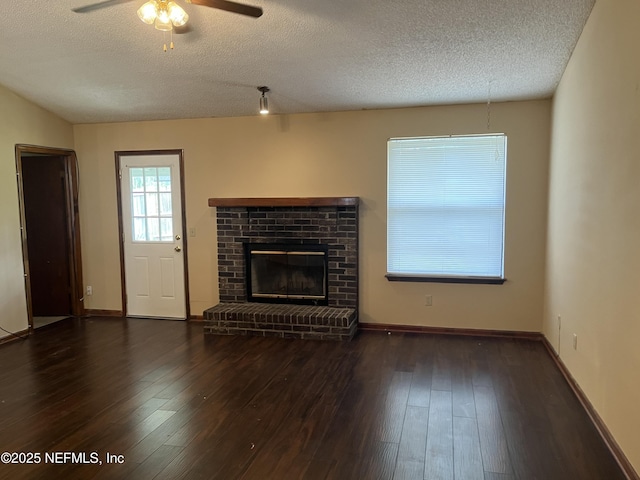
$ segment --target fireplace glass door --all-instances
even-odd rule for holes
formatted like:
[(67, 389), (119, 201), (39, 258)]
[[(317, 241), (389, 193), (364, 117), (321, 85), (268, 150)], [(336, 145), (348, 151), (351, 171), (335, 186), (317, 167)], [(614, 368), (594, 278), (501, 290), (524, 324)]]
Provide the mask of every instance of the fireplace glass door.
[(247, 274), (249, 301), (291, 303), (327, 305), (327, 255), (326, 248), (316, 246), (310, 247), (298, 245), (268, 245), (261, 244), (249, 246), (247, 250), (248, 270)]

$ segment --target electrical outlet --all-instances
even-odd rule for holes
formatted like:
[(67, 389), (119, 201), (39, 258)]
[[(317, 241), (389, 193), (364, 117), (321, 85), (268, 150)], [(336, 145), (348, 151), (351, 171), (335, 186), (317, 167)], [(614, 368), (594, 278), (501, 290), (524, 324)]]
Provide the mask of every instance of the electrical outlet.
[(425, 306), (431, 306), (433, 305), (432, 300), (432, 295), (426, 295), (425, 300)]
[(578, 338), (577, 334), (574, 333), (573, 336), (573, 346), (574, 350), (577, 350), (578, 342)]
[(86, 293), (89, 297), (90, 296), (94, 293), (93, 292), (92, 286), (87, 286), (86, 289)]

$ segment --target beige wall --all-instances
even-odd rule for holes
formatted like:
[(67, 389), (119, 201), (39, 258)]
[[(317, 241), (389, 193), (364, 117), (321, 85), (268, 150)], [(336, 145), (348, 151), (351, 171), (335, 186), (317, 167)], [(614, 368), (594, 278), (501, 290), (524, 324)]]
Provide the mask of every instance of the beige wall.
[[(386, 140), (398, 136), (486, 133), (487, 113), (485, 105), (475, 105), (282, 116), (167, 121), (74, 126), (81, 175), (80, 192), (85, 283), (94, 286), (94, 296), (87, 299), (87, 308), (121, 310), (114, 150), (184, 148), (187, 224), (196, 228), (197, 236), (189, 239), (189, 266), (192, 315), (218, 303), (214, 209), (207, 207), (208, 197), (297, 196), (361, 196), (361, 322), (533, 331), (541, 330), (546, 228), (548, 162), (551, 106), (549, 101), (492, 104), (491, 130), (507, 133), (509, 142), (506, 247), (506, 284), (501, 286), (387, 282), (386, 277)], [(433, 294), (433, 307), (424, 307), (424, 294)]]
[[(549, 229), (544, 332), (636, 468), (640, 472), (640, 384), (636, 375), (640, 368), (640, 225), (640, 4), (637, 0), (598, 0), (564, 75), (554, 100), (550, 185)], [(578, 350), (573, 349), (573, 334), (578, 336)], [(561, 330), (558, 324), (557, 316), (561, 315)]]
[[(0, 273), (0, 302), (1, 308), (0, 327), (12, 332), (25, 330), (28, 326), (23, 267), (15, 157), (15, 144), (30, 144), (62, 148), (73, 148), (73, 132), (70, 124), (0, 86)], [(6, 332), (0, 330), (0, 337), (8, 336)]]

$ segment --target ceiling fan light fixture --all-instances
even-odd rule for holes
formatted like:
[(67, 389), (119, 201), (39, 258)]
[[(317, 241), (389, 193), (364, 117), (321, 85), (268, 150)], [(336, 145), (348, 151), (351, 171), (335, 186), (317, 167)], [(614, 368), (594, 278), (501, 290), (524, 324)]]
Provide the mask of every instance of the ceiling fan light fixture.
[(157, 17), (155, 21), (155, 27), (157, 30), (164, 31), (170, 31), (174, 28), (170, 20), (164, 21), (159, 17)]
[(262, 87), (257, 87), (257, 88), (262, 94), (260, 98), (260, 106), (259, 113), (263, 115), (265, 115), (269, 114), (268, 100), (265, 94), (270, 91), (269, 87), (265, 86), (260, 86)]
[(138, 9), (137, 14), (140, 19), (145, 23), (150, 25), (153, 24), (157, 17), (158, 6), (155, 0), (150, 0), (144, 4)]
[[(172, 32), (174, 27), (182, 27), (189, 21), (189, 14), (173, 0), (145, 0), (141, 7), (137, 10), (137, 14), (141, 21), (149, 25), (154, 25), (156, 29), (165, 32), (171, 32), (171, 39), (170, 43), (171, 49), (173, 49)], [(261, 8), (243, 4), (228, 0), (186, 0), (187, 3), (191, 3), (256, 18), (260, 17), (263, 12)], [(73, 8), (72, 11), (79, 13), (83, 13), (125, 2), (131, 1), (129, 0), (98, 0), (94, 3), (80, 8)], [(268, 113), (267, 101), (265, 97), (264, 104), (263, 113)], [(167, 52), (167, 45), (165, 40), (164, 51)]]
[(158, 11), (157, 19), (156, 17), (155, 22), (155, 29), (162, 31), (170, 31), (173, 29), (173, 25), (169, 16), (167, 9), (161, 7)]
[(173, 1), (169, 1), (167, 5), (167, 9), (169, 17), (174, 26), (179, 27), (184, 25), (188, 22), (189, 17), (186, 11)]

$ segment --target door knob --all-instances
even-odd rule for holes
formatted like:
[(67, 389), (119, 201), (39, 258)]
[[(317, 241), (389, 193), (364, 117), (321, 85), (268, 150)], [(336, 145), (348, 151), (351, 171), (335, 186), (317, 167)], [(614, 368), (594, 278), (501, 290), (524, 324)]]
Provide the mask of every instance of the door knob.
[(181, 238), (181, 237), (179, 234), (175, 236), (176, 241), (177, 240), (180, 240)]
[(177, 246), (173, 249), (177, 252), (180, 252), (181, 251), (181, 247), (179, 246)]

